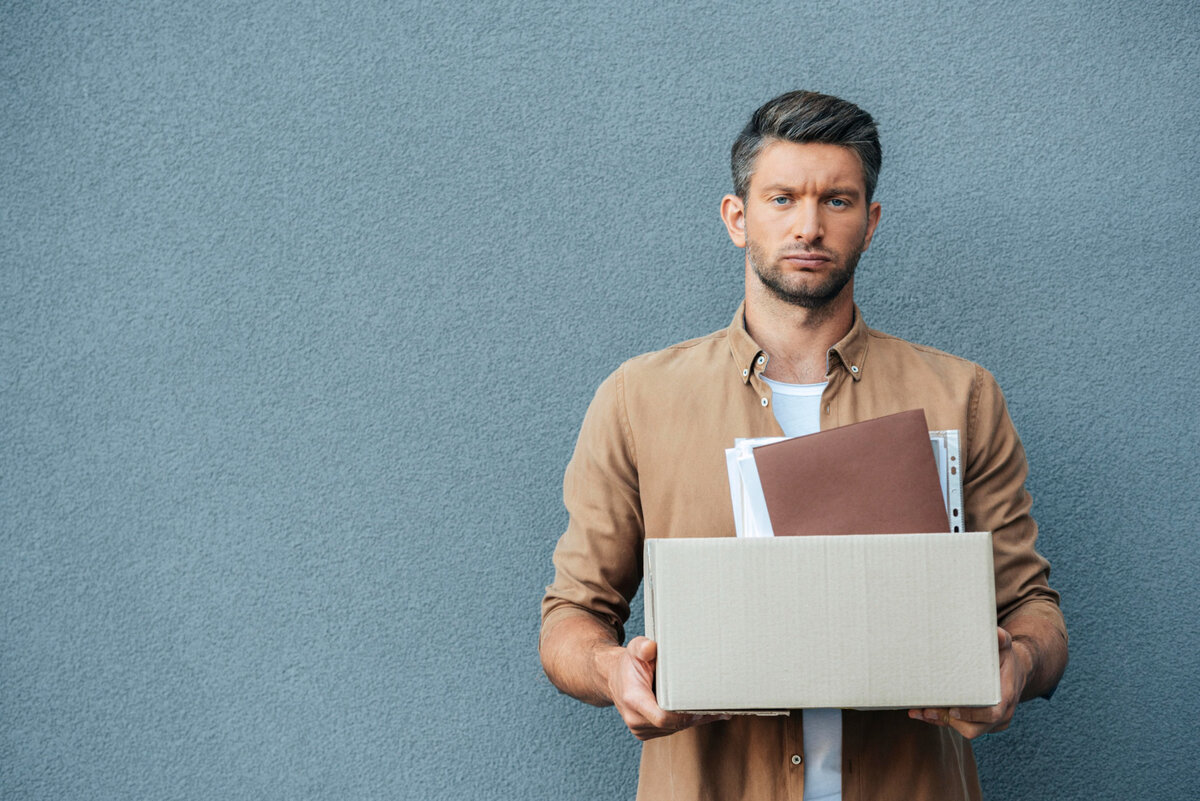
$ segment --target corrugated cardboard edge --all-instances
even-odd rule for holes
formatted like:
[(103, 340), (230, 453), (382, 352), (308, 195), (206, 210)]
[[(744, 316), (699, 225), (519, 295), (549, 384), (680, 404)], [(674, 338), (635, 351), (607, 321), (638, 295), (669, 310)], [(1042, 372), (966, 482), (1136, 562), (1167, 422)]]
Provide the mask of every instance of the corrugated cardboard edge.
[(655, 610), (655, 600), (652, 564), (654, 551), (651, 545), (651, 540), (647, 539), (644, 545), (644, 577), (643, 586), (644, 620), (645, 636), (654, 642), (658, 641)]
[[(657, 626), (656, 603), (653, 576), (657, 573), (653, 568), (655, 550), (653, 546), (653, 540), (647, 539), (644, 544), (644, 572), (643, 591), (645, 637), (657, 643), (659, 639)], [(656, 700), (660, 708), (667, 709), (667, 699), (666, 692), (661, 683), (655, 681), (655, 688)]]
[[(994, 542), (993, 533), (988, 531), (988, 540), (992, 545), (987, 554), (989, 597), (996, 599), (994, 556)], [(994, 690), (992, 706), (1000, 703), (1002, 699), (1002, 693), (999, 660), (999, 647), (997, 643), (997, 649), (994, 655), (995, 659), (993, 663)], [(999, 627), (998, 617), (993, 613), (992, 622), (995, 627)], [(956, 436), (955, 446), (957, 449), (958, 445)], [(960, 469), (960, 481), (962, 472)], [(961, 495), (961, 484), (959, 491)]]

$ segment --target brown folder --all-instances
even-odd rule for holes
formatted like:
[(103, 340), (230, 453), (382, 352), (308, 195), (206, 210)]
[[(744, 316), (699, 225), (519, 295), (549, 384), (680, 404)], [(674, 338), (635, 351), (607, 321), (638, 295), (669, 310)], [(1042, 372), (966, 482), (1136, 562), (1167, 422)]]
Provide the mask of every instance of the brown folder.
[(950, 528), (924, 411), (917, 409), (754, 448), (754, 457), (774, 535), (889, 534), (949, 532)]

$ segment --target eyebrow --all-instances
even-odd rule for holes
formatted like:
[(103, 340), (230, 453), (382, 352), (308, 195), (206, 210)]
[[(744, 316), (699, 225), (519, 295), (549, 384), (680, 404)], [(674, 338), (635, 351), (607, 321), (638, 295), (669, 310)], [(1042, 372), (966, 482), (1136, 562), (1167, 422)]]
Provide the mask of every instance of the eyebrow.
[[(824, 196), (842, 195), (854, 198), (860, 198), (862, 194), (862, 190), (852, 186), (834, 186), (825, 190), (822, 194)], [(774, 184), (762, 188), (761, 192), (764, 194), (773, 194), (777, 193), (794, 194), (796, 190), (794, 186), (783, 184)]]

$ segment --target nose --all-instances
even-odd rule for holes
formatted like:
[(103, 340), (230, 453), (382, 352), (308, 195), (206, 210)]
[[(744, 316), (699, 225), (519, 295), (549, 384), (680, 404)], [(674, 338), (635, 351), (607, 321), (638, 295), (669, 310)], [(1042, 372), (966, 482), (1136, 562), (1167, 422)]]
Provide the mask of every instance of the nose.
[(823, 235), (823, 228), (819, 204), (811, 200), (807, 202), (797, 204), (795, 220), (793, 220), (792, 233), (795, 238), (803, 241), (810, 245), (820, 240)]

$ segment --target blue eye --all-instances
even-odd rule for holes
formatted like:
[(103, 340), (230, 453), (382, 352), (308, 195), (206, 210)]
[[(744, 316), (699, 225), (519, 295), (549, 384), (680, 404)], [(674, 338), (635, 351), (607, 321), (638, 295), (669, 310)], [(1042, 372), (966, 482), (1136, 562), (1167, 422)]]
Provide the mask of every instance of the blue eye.
[(838, 198), (833, 198), (828, 202), (836, 208), (846, 208), (849, 204), (844, 199)]

